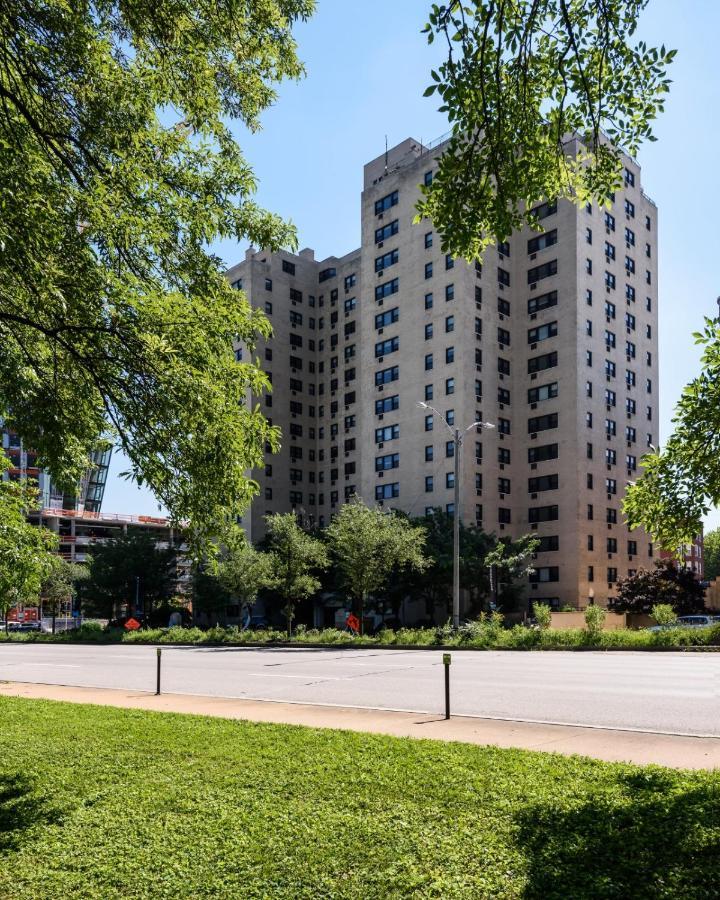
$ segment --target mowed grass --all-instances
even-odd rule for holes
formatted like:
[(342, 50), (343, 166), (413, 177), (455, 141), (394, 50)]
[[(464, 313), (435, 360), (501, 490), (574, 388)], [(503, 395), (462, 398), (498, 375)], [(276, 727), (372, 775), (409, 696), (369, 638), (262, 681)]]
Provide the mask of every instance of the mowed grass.
[(534, 753), (359, 734), (0, 697), (0, 898), (214, 897), (219, 898), (642, 898), (712, 898), (720, 894), (720, 774), (675, 772)]

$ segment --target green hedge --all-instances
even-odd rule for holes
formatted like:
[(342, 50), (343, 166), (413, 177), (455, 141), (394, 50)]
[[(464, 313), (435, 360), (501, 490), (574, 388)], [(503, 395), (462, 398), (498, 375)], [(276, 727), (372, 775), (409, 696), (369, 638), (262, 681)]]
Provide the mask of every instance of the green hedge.
[[(301, 645), (364, 646), (454, 646), (485, 650), (496, 649), (500, 650), (627, 649), (641, 650), (647, 649), (700, 646), (720, 646), (720, 625), (709, 628), (674, 628), (656, 632), (625, 630), (604, 631), (596, 636), (581, 628), (563, 631), (529, 629), (518, 625), (509, 629), (502, 628), (497, 622), (488, 621), (467, 624), (456, 634), (449, 627), (385, 630), (374, 636), (354, 637), (347, 632), (334, 629), (315, 630), (298, 627), (291, 643)], [(63, 643), (86, 642), (104, 642), (138, 644), (225, 644), (241, 646), (284, 644), (288, 639), (284, 630), (241, 631), (235, 627), (217, 627), (206, 630), (179, 627), (125, 632), (120, 629), (103, 629), (94, 624), (88, 624), (77, 630), (54, 635), (33, 633), (0, 635), (0, 640)]]

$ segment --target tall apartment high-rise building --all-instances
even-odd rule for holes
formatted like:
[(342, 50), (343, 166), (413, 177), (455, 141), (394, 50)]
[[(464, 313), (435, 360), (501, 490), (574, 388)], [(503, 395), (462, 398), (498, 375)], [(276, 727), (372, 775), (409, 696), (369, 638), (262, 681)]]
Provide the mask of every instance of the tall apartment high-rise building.
[(265, 514), (293, 510), (319, 525), (326, 524), (350, 494), (420, 516), (437, 506), (453, 514), (453, 445), (442, 423), (417, 407), (424, 400), (462, 428), (480, 419), (494, 423), (495, 430), (468, 431), (462, 449), (461, 519), (502, 535), (536, 534), (540, 540), (528, 597), (558, 605), (606, 604), (618, 579), (651, 562), (654, 552), (647, 534), (626, 528), (620, 506), (627, 482), (638, 477), (640, 455), (658, 438), (657, 208), (642, 189), (638, 163), (626, 157), (624, 185), (607, 207), (547, 201), (534, 208), (543, 232), (526, 228), (487, 252), (481, 266), (444, 255), (430, 221), (413, 224), (420, 184), (431, 181), (443, 144), (429, 147), (409, 138), (365, 166), (361, 211), (361, 248), (342, 257), (318, 261), (308, 248), (297, 255), (251, 250), (227, 275), (271, 320), (275, 335), (253, 352), (272, 379), (273, 392), (260, 400), (267, 416), (283, 430), (281, 453), (267, 456), (265, 471), (253, 472), (261, 491), (244, 521), (252, 540), (262, 536)]

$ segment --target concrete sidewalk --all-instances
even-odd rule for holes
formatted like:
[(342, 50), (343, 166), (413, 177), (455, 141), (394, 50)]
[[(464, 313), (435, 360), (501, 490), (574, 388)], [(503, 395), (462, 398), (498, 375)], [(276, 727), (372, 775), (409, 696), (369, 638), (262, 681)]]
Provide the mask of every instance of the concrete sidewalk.
[(675, 768), (698, 769), (720, 769), (720, 738), (706, 738), (575, 726), (553, 725), (467, 717), (454, 717), (449, 720), (436, 716), (402, 712), (172, 694), (155, 695), (141, 692), (28, 683), (0, 682), (0, 696), (50, 700), (162, 712), (183, 713), (279, 724), (286, 724), (384, 734), (393, 736), (463, 742), (473, 744), (582, 755), (608, 761), (620, 761), (641, 764), (653, 763)]

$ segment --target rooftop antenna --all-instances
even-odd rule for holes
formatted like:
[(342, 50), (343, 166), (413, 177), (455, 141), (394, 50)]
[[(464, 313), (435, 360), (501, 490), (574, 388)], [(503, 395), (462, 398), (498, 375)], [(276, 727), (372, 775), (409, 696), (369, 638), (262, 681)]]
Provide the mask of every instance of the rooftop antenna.
[(388, 139), (386, 134), (385, 137), (385, 159), (384, 174), (387, 175), (388, 173)]

